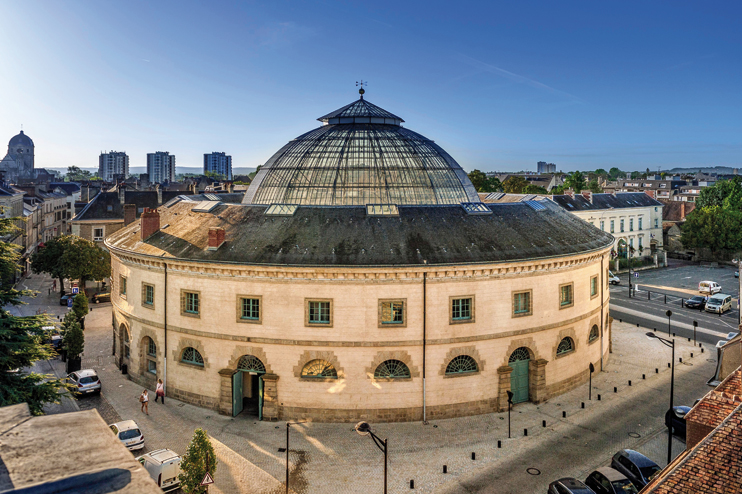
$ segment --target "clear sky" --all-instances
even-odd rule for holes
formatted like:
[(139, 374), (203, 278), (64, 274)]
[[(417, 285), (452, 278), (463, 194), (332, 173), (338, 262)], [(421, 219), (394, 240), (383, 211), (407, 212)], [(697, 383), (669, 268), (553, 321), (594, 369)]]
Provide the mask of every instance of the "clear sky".
[(563, 170), (619, 167), (628, 171), (685, 166), (742, 165), (742, 3), (735, 1), (498, 2), (432, 1), (293, 2), (87, 1), (0, 0), (3, 37), (0, 43), (0, 152), (21, 127), (36, 143), (36, 167), (96, 167), (101, 150), (124, 150), (130, 155), (130, 166), (145, 166), (146, 152), (169, 151), (177, 156), (177, 166), (202, 166), (203, 152), (224, 151), (233, 156), (233, 167), (259, 166), (289, 140), (319, 125), (315, 119), (357, 99), (356, 80), (368, 80), (366, 99), (404, 118), (408, 127), (436, 141), (467, 170), (535, 170), (537, 160), (555, 162)]

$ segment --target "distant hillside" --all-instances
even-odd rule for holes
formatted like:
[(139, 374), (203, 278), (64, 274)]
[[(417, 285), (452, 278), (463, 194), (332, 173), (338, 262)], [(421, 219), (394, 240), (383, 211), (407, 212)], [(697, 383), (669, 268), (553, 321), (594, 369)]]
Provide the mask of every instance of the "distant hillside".
[(700, 171), (704, 173), (715, 173), (724, 175), (728, 175), (733, 174), (735, 168), (731, 167), (723, 166), (717, 166), (713, 167), (682, 168), (677, 167), (669, 170), (663, 170), (664, 172), (676, 174), (689, 174), (696, 173)]
[[(203, 168), (199, 167), (181, 167), (176, 165), (176, 174), (200, 174), (203, 172)], [(233, 167), (233, 175), (247, 175), (255, 171), (257, 168), (247, 167)], [(146, 167), (137, 166), (135, 167), (130, 167), (129, 172), (132, 174), (139, 174), (146, 173)], [(67, 174), (67, 168), (45, 168), (49, 170), (57, 171), (63, 174)], [(95, 174), (98, 172), (98, 167), (94, 168), (80, 168)]]

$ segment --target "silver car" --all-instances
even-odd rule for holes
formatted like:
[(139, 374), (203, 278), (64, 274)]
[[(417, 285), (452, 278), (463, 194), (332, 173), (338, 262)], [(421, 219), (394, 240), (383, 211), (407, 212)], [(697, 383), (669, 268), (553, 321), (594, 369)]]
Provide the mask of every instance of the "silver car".
[(73, 392), (78, 395), (91, 394), (100, 394), (101, 390), (101, 382), (96, 372), (91, 369), (87, 369), (78, 371), (70, 373), (67, 377), (69, 382), (77, 387)]

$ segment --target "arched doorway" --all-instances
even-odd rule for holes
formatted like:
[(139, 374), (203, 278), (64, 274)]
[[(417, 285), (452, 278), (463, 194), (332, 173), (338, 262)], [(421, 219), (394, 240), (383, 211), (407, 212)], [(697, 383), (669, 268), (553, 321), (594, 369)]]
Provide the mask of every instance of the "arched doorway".
[(252, 355), (243, 355), (238, 362), (236, 371), (232, 377), (232, 387), (233, 417), (243, 412), (252, 415), (257, 415), (260, 421), (262, 418), (263, 392), (263, 380), (262, 376), (266, 373), (265, 366), (258, 358)]
[(617, 249), (618, 257), (619, 259), (628, 257), (627, 256), (627, 243), (625, 239), (619, 239), (618, 244), (617, 242), (618, 251)]
[(509, 365), (512, 369), (510, 377), (510, 387), (513, 394), (513, 403), (519, 403), (529, 401), (529, 365), (531, 357), (528, 348), (524, 347), (519, 347), (509, 356)]
[(124, 365), (128, 366), (127, 367), (127, 373), (129, 363), (131, 348), (131, 340), (128, 328), (125, 324), (121, 323), (119, 327), (119, 348), (120, 352), (119, 357), (119, 368), (124, 370)]

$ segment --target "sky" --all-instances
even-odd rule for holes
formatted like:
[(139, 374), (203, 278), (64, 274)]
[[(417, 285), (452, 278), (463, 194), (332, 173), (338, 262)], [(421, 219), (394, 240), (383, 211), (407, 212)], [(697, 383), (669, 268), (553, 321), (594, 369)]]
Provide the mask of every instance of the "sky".
[(465, 170), (502, 171), (535, 170), (537, 161), (555, 162), (562, 171), (617, 167), (626, 171), (679, 167), (740, 166), (742, 159), (742, 3), (734, 1), (508, 2), (293, 1), (239, 2), (144, 1), (0, 0), (3, 37), (0, 48), (0, 158), (6, 142), (22, 128), (34, 140), (36, 168), (96, 167), (101, 150), (127, 151), (131, 167), (145, 165), (147, 152), (166, 151), (176, 155), (176, 167), (203, 167), (203, 152), (222, 151), (233, 156), (233, 167), (255, 167), (264, 163), (288, 141), (320, 125), (315, 119), (358, 99), (356, 80), (368, 81), (365, 99), (405, 119), (405, 126), (433, 140), (449, 152)]

